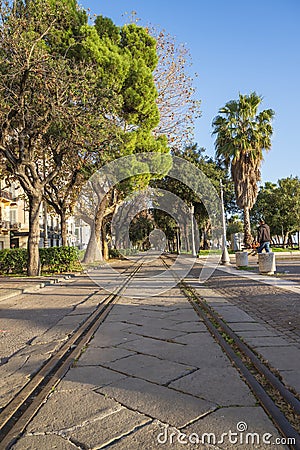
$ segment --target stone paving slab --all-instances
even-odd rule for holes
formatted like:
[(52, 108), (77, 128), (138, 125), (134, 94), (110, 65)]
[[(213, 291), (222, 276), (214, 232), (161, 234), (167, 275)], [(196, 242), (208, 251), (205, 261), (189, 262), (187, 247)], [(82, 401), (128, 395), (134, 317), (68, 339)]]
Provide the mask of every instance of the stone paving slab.
[(75, 384), (77, 388), (79, 384), (84, 388), (95, 389), (105, 386), (113, 382), (124, 378), (125, 375), (101, 366), (82, 366), (71, 368), (63, 380), (65, 384), (64, 385), (64, 389), (66, 386), (66, 382), (69, 390), (73, 382)]
[(122, 408), (102, 418), (93, 421), (87, 424), (87, 426), (75, 427), (75, 429), (65, 431), (64, 435), (68, 436), (82, 448), (94, 449), (108, 445), (112, 442), (132, 433), (138, 428), (148, 423), (152, 422), (152, 419), (144, 415), (126, 408)]
[(199, 317), (199, 321), (194, 321), (175, 323), (174, 325), (168, 326), (168, 329), (172, 329), (180, 331), (192, 333), (193, 332), (207, 331), (207, 328), (203, 322), (202, 323), (200, 318)]
[(128, 378), (112, 384), (101, 389), (98, 391), (117, 401), (123, 405), (176, 427), (182, 427), (187, 424), (203, 415), (208, 413), (216, 409), (216, 405), (211, 402), (161, 386), (139, 379), (128, 377)]
[(279, 336), (259, 336), (255, 337), (247, 337), (247, 344), (254, 348), (267, 347), (277, 347), (288, 346), (292, 345), (285, 339)]
[[(268, 450), (271, 448), (276, 448), (276, 450), (286, 450), (288, 447), (278, 444), (275, 445), (275, 439), (280, 437), (278, 432), (262, 408), (253, 406), (255, 407), (236, 407), (222, 408), (200, 419), (196, 422), (180, 430), (190, 436), (190, 433), (197, 433), (198, 436), (202, 436), (205, 433), (211, 433), (210, 442), (215, 444), (223, 450), (230, 450), (254, 448), (262, 450)], [(259, 433), (259, 444), (255, 440), (253, 446), (246, 442), (246, 433)], [(269, 433), (273, 436), (269, 438), (270, 444), (264, 444), (261, 439), (265, 433)], [(230, 442), (228, 434), (230, 431), (238, 435), (232, 435), (233, 442)], [(238, 431), (246, 428), (246, 431)], [(238, 438), (237, 442), (234, 441)], [(214, 441), (214, 436), (216, 440)], [(224, 434), (222, 439), (223, 432)]]
[(282, 370), (280, 373), (283, 379), (283, 381), (286, 385), (295, 390), (299, 393), (300, 391), (300, 379), (299, 370), (297, 369), (295, 370)]
[(169, 314), (168, 313), (167, 319), (176, 321), (176, 323), (192, 321), (196, 320), (195, 319), (196, 312), (192, 309), (187, 309), (189, 310), (183, 310), (175, 313)]
[(134, 337), (129, 334), (125, 334), (122, 330), (118, 331), (114, 331), (112, 330), (111, 332), (107, 332), (102, 334), (98, 333), (96, 333), (93, 339), (90, 344), (91, 347), (107, 347), (114, 346), (128, 342), (135, 339), (135, 337)]
[(248, 387), (241, 379), (236, 370), (228, 364), (225, 370), (217, 370), (208, 366), (198, 370), (175, 381), (169, 384), (168, 387), (208, 400), (212, 401), (220, 406), (240, 405), (241, 406), (255, 406), (255, 400)]
[(129, 356), (136, 354), (135, 352), (120, 348), (110, 347), (112, 348), (94, 348), (92, 352), (85, 352), (80, 358), (77, 363), (77, 366), (97, 366), (107, 362), (113, 362), (123, 358)]
[(67, 439), (54, 434), (52, 435), (47, 435), (24, 435), (19, 441), (10, 448), (13, 450), (44, 450), (48, 449), (63, 450), (78, 450), (78, 446), (72, 443)]
[(279, 337), (279, 334), (266, 328), (265, 329), (249, 331), (238, 331), (235, 333), (239, 336), (244, 338), (248, 340), (248, 338), (267, 337)]
[(221, 315), (224, 320), (229, 323), (236, 322), (255, 322), (255, 320), (248, 314), (239, 308), (233, 305), (227, 305), (225, 306), (215, 306), (214, 309), (217, 313)]
[(193, 346), (207, 346), (212, 344), (215, 342), (211, 335), (208, 333), (207, 328), (201, 332), (197, 332), (185, 334), (186, 335), (176, 338), (176, 342), (179, 343), (186, 345)]
[(263, 324), (258, 322), (253, 322), (255, 321), (251, 322), (246, 322), (238, 323), (240, 322), (234, 323), (230, 323), (230, 327), (233, 331), (238, 332), (244, 331), (259, 332), (264, 332), (269, 329)]
[(213, 339), (213, 338), (209, 336), (204, 338), (206, 342), (202, 342), (200, 346), (196, 343), (189, 348), (184, 344), (175, 343), (171, 344), (162, 341), (141, 337), (138, 339), (120, 345), (121, 348), (126, 348), (126, 349), (158, 357), (165, 360), (193, 366), (194, 367), (200, 368), (207, 365), (218, 368), (226, 366), (228, 360), (218, 345)]
[[(175, 438), (180, 435), (180, 431), (174, 427), (167, 427), (159, 421), (155, 420), (150, 424), (139, 429), (135, 432), (114, 443), (109, 447), (118, 450), (151, 450), (155, 449), (174, 450), (210, 450), (218, 449), (220, 448), (212, 445), (194, 443), (192, 439), (192, 444), (188, 440), (184, 443), (180, 442), (180, 439)], [(168, 430), (169, 440), (167, 440), (167, 435), (166, 430)], [(175, 439), (172, 438), (173, 435)]]
[(79, 391), (78, 389), (71, 392), (63, 391), (56, 391), (49, 397), (47, 401), (30, 423), (27, 428), (27, 433), (46, 433), (57, 432), (84, 424), (88, 421), (93, 421), (97, 418), (101, 418), (121, 409), (121, 406), (116, 402), (96, 392), (84, 389)]
[(280, 347), (259, 347), (259, 353), (270, 363), (273, 368), (280, 370), (297, 370), (300, 374), (300, 351), (297, 347), (293, 346), (282, 346)]
[(154, 323), (154, 326), (143, 326), (133, 325), (129, 327), (131, 328), (126, 329), (126, 333), (142, 336), (146, 337), (150, 337), (163, 340), (169, 340), (174, 339), (181, 336), (185, 334), (185, 332), (184, 331), (176, 330), (171, 330), (163, 329), (159, 327), (156, 327)]
[(141, 378), (145, 380), (163, 385), (169, 383), (169, 382), (195, 370), (195, 367), (181, 364), (176, 362), (166, 361), (157, 357), (140, 354), (138, 354), (110, 363), (106, 363), (108, 367), (126, 374)]

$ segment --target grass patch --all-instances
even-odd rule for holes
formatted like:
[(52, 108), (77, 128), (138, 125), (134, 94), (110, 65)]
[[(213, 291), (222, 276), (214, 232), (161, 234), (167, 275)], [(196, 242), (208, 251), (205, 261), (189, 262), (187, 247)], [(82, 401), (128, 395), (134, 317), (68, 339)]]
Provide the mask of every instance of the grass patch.
[(257, 269), (255, 267), (247, 266), (238, 266), (240, 267), (236, 267), (238, 271), (239, 270), (254, 271)]
[(272, 247), (272, 250), (271, 251), (276, 253), (285, 252), (299, 252), (299, 249), (286, 248), (282, 248)]

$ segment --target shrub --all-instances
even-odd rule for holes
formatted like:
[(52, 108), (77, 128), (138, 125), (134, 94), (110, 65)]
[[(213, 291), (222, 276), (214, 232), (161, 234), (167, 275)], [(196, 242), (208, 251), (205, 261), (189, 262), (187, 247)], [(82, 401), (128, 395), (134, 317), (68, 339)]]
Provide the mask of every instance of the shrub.
[(22, 273), (26, 270), (27, 266), (27, 249), (22, 249), (17, 248), (15, 249), (5, 249), (0, 251), (0, 274), (18, 273)]
[[(71, 271), (78, 271), (82, 270), (79, 260), (78, 249), (74, 247), (50, 247), (48, 248), (41, 248), (39, 249), (41, 264), (41, 270), (49, 272), (56, 273)], [(0, 274), (20, 274), (26, 271), (27, 267), (27, 249), (6, 249), (0, 251)]]
[(122, 258), (122, 256), (118, 250), (113, 248), (110, 248), (109, 251), (109, 258), (112, 259), (117, 259)]
[(79, 258), (78, 249), (74, 247), (58, 247), (40, 248), (39, 250), (40, 254), (41, 266), (42, 271), (56, 272), (77, 271), (81, 271), (81, 266), (79, 262)]

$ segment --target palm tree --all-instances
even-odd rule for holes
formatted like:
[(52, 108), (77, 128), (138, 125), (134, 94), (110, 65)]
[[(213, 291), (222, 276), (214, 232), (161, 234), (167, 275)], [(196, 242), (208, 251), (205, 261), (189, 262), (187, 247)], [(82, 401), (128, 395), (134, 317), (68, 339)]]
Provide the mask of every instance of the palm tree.
[(260, 181), (260, 167), (263, 160), (263, 150), (268, 151), (271, 147), (271, 137), (273, 132), (271, 121), (274, 115), (274, 111), (270, 109), (261, 112), (257, 115), (257, 110), (262, 100), (263, 99), (254, 92), (249, 95), (243, 95), (239, 94), (239, 100), (230, 100), (224, 107), (219, 110), (219, 115), (215, 117), (212, 125), (214, 129), (213, 134), (217, 135), (215, 143), (216, 153), (217, 158), (227, 167), (231, 169), (231, 175), (234, 183), (236, 200), (238, 207), (242, 209), (244, 214), (244, 241), (246, 248), (250, 248), (253, 240), (251, 233), (249, 212), (252, 208), (256, 200), (258, 192), (258, 181)]

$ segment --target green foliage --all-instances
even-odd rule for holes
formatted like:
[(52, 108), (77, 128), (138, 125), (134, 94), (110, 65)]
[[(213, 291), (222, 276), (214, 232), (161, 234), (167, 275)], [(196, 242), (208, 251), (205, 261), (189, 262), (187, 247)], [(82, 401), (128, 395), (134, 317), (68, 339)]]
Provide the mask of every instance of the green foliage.
[(0, 251), (0, 274), (22, 273), (26, 270), (27, 264), (27, 249), (5, 249)]
[(238, 216), (239, 215), (233, 215), (228, 221), (227, 228), (226, 226), (226, 231), (227, 239), (230, 240), (232, 234), (238, 233), (243, 231), (243, 223)]
[(271, 124), (272, 119), (274, 115), (274, 111), (270, 109), (257, 113), (258, 108), (261, 102), (262, 98), (254, 92), (248, 95), (239, 95), (239, 100), (232, 100), (219, 110), (219, 114), (213, 121), (213, 132), (216, 136), (215, 146), (217, 158), (223, 163), (226, 168), (230, 167), (232, 178), (234, 182), (237, 205), (241, 208), (252, 208), (257, 196), (257, 183), (260, 179), (260, 165), (263, 159), (263, 150), (269, 150), (271, 147), (271, 138), (273, 131)]
[(109, 18), (101, 15), (96, 17), (95, 24), (95, 28), (98, 34), (101, 39), (106, 37), (110, 39), (113, 43), (118, 44), (120, 43), (121, 36), (120, 35), (120, 31), (119, 27), (116, 26), (110, 18)]
[(42, 270), (57, 273), (71, 271), (80, 271), (81, 267), (79, 261), (79, 256), (78, 249), (74, 247), (57, 247), (39, 248)]
[(144, 249), (149, 247), (148, 237), (150, 233), (154, 227), (154, 223), (153, 219), (146, 211), (142, 211), (132, 220), (130, 226), (129, 230), (129, 234), (130, 240), (134, 246), (138, 246), (139, 249)]
[[(188, 161), (203, 172), (214, 186), (218, 193), (220, 190), (220, 181), (221, 179), (224, 189), (224, 193), (225, 205), (227, 212), (234, 212), (236, 207), (234, 200), (233, 184), (228, 178), (226, 170), (221, 167), (219, 163), (208, 157), (205, 153), (205, 149), (197, 147), (197, 144), (185, 148), (182, 152), (177, 152), (175, 155)], [(200, 198), (184, 183), (178, 180), (167, 176), (162, 180), (156, 181), (151, 184), (155, 187), (158, 187), (169, 191), (175, 194), (189, 205), (193, 204), (195, 207), (195, 217), (200, 229), (208, 220), (208, 214)], [(159, 217), (166, 214), (162, 212), (157, 212), (155, 218), (161, 223), (169, 221), (168, 232), (171, 236), (175, 232), (171, 230), (174, 228), (174, 220)], [(206, 193), (202, 192), (204, 198)]]
[(111, 248), (109, 250), (109, 258), (112, 259), (120, 259), (122, 257), (120, 253), (117, 249)]
[(256, 203), (251, 214), (252, 222), (257, 225), (260, 218), (264, 218), (270, 227), (272, 235), (286, 236), (291, 233), (297, 232), (300, 228), (300, 181), (299, 177), (290, 177), (278, 180), (277, 184), (268, 182), (260, 188)]
[[(46, 272), (59, 273), (73, 271), (79, 271), (82, 269), (79, 261), (78, 249), (73, 247), (51, 247), (47, 248), (41, 248), (39, 249), (41, 265), (42, 265), (42, 271)], [(28, 254), (26, 249), (6, 249), (0, 251), (0, 274), (20, 274), (25, 273), (27, 268)]]
[(226, 103), (224, 107), (220, 108), (218, 116), (213, 119), (213, 132), (216, 136), (215, 145), (217, 158), (226, 168), (230, 167), (232, 179), (234, 183), (236, 202), (239, 208), (243, 209), (244, 215), (244, 242), (247, 248), (251, 247), (253, 239), (251, 233), (249, 213), (255, 203), (258, 193), (258, 183), (261, 177), (260, 168), (263, 158), (263, 150), (268, 151), (271, 147), (271, 138), (273, 131), (271, 123), (274, 115), (274, 111), (270, 109), (258, 113), (257, 111), (262, 99), (254, 92), (248, 95), (239, 95), (239, 100), (232, 100)]

